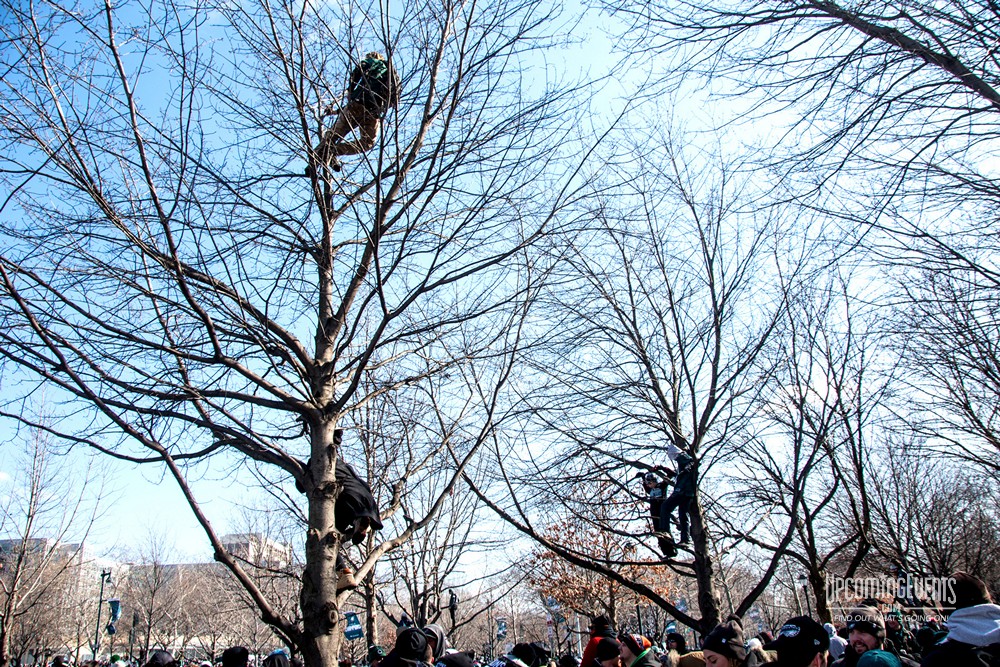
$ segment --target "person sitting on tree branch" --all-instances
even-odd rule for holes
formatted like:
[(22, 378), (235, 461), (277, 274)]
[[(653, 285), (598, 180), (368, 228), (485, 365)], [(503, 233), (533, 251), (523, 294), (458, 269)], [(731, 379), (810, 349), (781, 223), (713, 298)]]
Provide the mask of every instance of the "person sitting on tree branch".
[[(399, 101), (400, 79), (391, 62), (380, 52), (370, 52), (351, 72), (347, 93), (347, 104), (342, 107), (337, 104), (331, 104), (324, 110), (323, 115), (340, 115), (332, 128), (325, 132), (315, 152), (317, 162), (326, 166), (338, 173), (342, 167), (338, 157), (366, 152), (374, 148), (384, 117), (390, 108), (396, 107)], [(345, 141), (346, 136), (353, 131), (358, 137), (353, 141)], [(306, 174), (312, 176), (312, 166), (306, 168)]]

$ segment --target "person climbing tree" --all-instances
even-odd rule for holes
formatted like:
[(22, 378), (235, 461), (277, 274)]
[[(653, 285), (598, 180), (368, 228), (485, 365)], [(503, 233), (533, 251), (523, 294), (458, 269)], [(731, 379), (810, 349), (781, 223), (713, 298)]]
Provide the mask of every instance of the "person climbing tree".
[[(377, 503), (369, 486), (344, 459), (338, 456), (336, 460), (335, 477), (336, 483), (340, 490), (337, 496), (334, 509), (334, 521), (337, 531), (341, 533), (341, 544), (352, 543), (358, 546), (368, 535), (369, 530), (379, 531), (383, 528)], [(358, 583), (340, 549), (337, 554), (335, 565), (338, 573), (338, 591), (357, 587)], [(343, 429), (335, 429), (333, 446), (339, 451), (343, 436)], [(306, 474), (311, 474), (312, 458), (306, 463), (301, 464)], [(296, 481), (296, 488), (303, 493), (307, 490), (301, 482)]]
[[(339, 115), (338, 119), (324, 135), (316, 151), (316, 161), (338, 172), (343, 168), (337, 157), (367, 152), (374, 147), (380, 130), (382, 121), (389, 109), (398, 105), (401, 81), (391, 62), (380, 52), (370, 52), (351, 72), (347, 93), (347, 104), (341, 107), (338, 103), (329, 105), (323, 115)], [(353, 141), (343, 141), (352, 130), (358, 137)], [(307, 167), (306, 174), (311, 175), (311, 167)]]
[(650, 516), (654, 534), (657, 538), (659, 549), (665, 558), (674, 558), (677, 554), (676, 545), (669, 539), (669, 530), (665, 527), (661, 528), (661, 507), (668, 494), (670, 486), (670, 481), (674, 476), (673, 471), (657, 466), (650, 472), (636, 474), (642, 479), (643, 488), (646, 493), (649, 504)]
[[(688, 510), (690, 502), (694, 498), (695, 476), (693, 461), (691, 457), (679, 451), (673, 444), (668, 449), (668, 455), (676, 466), (676, 471), (657, 466), (650, 472), (638, 474), (642, 479), (643, 487), (647, 494), (653, 528), (659, 547), (665, 558), (674, 558), (677, 554), (677, 547), (671, 535), (670, 526), (673, 511), (677, 509), (681, 544), (685, 544), (689, 541), (688, 528)], [(670, 480), (674, 481), (674, 490), (668, 495)]]
[(665, 533), (667, 538), (672, 540), (670, 533), (670, 519), (675, 508), (678, 513), (678, 521), (680, 532), (680, 544), (687, 544), (689, 540), (689, 526), (688, 511), (690, 503), (695, 494), (696, 485), (694, 460), (671, 443), (668, 447), (668, 455), (675, 466), (675, 473), (674, 490), (662, 503), (660, 507), (660, 530)]

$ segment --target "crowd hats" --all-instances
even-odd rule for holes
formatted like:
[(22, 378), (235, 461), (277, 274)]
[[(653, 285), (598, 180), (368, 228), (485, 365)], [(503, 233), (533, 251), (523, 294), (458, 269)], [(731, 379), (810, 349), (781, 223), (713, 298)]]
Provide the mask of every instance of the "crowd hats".
[[(595, 655), (597, 660), (601, 661), (605, 661), (613, 659), (617, 659), (620, 655), (620, 645), (618, 641), (609, 637), (602, 637), (596, 646), (596, 651)], [(582, 666), (585, 667), (592, 667), (590, 666)]]
[(735, 660), (740, 662), (745, 661), (747, 655), (742, 627), (736, 621), (729, 621), (718, 626), (705, 637), (702, 648), (724, 656), (731, 660)]
[(790, 667), (804, 667), (810, 663), (816, 655), (829, 649), (830, 643), (830, 637), (821, 625), (808, 616), (797, 616), (787, 620), (778, 632), (778, 636), (771, 642), (765, 645), (764, 649), (777, 651), (780, 664)]

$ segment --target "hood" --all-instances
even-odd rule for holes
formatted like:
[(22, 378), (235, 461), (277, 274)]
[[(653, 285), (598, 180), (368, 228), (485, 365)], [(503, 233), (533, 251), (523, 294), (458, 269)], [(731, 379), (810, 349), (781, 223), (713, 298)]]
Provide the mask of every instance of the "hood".
[(948, 631), (947, 639), (961, 642), (975, 646), (984, 646), (1000, 642), (1000, 606), (993, 604), (983, 604), (955, 610), (948, 619)]
[(433, 638), (436, 643), (433, 650), (433, 659), (435, 662), (443, 656), (448, 647), (445, 633), (442, 627), (436, 624), (427, 624), (422, 630), (423, 634), (429, 638)]

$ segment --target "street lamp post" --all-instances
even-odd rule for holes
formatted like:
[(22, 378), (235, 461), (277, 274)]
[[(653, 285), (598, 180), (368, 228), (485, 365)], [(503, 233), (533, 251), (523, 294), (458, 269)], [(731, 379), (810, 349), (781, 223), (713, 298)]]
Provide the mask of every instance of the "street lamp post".
[(807, 611), (809, 616), (812, 616), (811, 602), (809, 596), (808, 578), (804, 575), (800, 575), (798, 579), (804, 583), (802, 583), (803, 595), (805, 598), (807, 606)]
[(98, 605), (98, 613), (95, 634), (95, 638), (92, 646), (93, 652), (93, 659), (96, 664), (98, 658), (98, 652), (100, 644), (100, 632), (102, 605), (104, 601), (103, 596), (105, 583), (110, 583), (111, 579), (111, 568), (103, 569), (100, 574), (100, 589)]
[(128, 651), (129, 661), (131, 662), (133, 655), (133, 646), (137, 627), (139, 623), (139, 614), (134, 612), (133, 614), (132, 623), (129, 634), (129, 646)]

